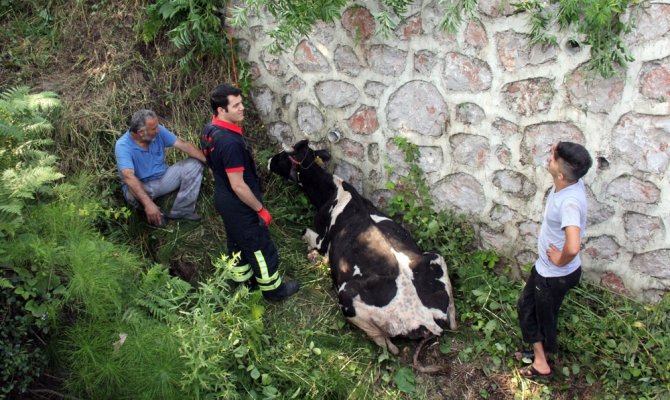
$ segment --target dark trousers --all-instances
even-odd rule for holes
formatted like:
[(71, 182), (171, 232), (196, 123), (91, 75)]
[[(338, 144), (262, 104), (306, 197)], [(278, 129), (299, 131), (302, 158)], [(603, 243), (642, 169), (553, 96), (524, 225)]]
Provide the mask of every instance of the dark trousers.
[(227, 236), (227, 246), (230, 257), (235, 253), (240, 253), (240, 258), (233, 271), (235, 281), (244, 282), (253, 276), (262, 292), (272, 292), (280, 286), (282, 281), (278, 272), (279, 259), (277, 250), (267, 227), (261, 222), (257, 214), (247, 208), (235, 210), (224, 209), (222, 214)]
[(528, 343), (542, 342), (545, 352), (555, 353), (557, 349), (557, 333), (559, 309), (567, 292), (578, 284), (581, 276), (581, 266), (571, 274), (562, 277), (546, 278), (539, 275), (534, 266), (517, 303), (517, 312), (523, 340)]

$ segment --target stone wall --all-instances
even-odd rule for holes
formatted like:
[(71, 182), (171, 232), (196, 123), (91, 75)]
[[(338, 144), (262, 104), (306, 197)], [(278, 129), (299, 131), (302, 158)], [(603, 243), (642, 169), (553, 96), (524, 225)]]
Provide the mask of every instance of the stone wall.
[[(552, 181), (544, 166), (550, 143), (565, 139), (585, 144), (596, 162), (584, 179), (588, 187), (589, 224), (582, 254), (586, 277), (653, 302), (670, 287), (670, 185), (667, 178), (670, 150), (670, 2), (656, 2), (638, 10), (636, 29), (624, 38), (636, 60), (617, 78), (603, 79), (585, 70), (590, 48), (578, 44), (577, 38), (558, 33), (559, 47), (530, 46), (524, 33), (529, 29), (527, 17), (500, 0), (479, 0), (480, 21), (469, 21), (454, 35), (439, 29), (442, 12), (434, 1), (417, 1), (390, 39), (375, 35), (378, 4), (371, 0), (345, 9), (341, 19), (331, 24), (320, 23), (309, 37), (284, 54), (274, 55), (266, 50), (273, 22), (271, 16), (249, 15), (250, 27), (236, 31), (242, 57), (250, 63), (254, 86), (251, 98), (266, 124), (268, 135), (286, 145), (306, 137), (334, 153), (334, 172), (346, 179), (380, 205), (388, 195), (383, 189), (389, 178), (385, 163), (402, 169), (402, 155), (390, 140), (399, 134), (421, 147), (421, 165), (427, 174), (438, 207), (449, 207), (471, 215), (477, 223), (482, 247), (493, 248), (517, 264), (533, 262), (544, 199)], [(340, 141), (327, 141), (328, 132), (340, 132)]]

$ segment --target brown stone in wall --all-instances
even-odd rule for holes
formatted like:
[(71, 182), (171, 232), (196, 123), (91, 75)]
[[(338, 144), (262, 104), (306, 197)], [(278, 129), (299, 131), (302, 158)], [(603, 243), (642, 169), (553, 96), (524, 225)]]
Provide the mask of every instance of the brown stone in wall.
[(502, 94), (504, 102), (509, 110), (524, 116), (528, 116), (548, 111), (552, 104), (555, 93), (553, 86), (554, 82), (552, 79), (544, 78), (532, 78), (509, 83), (504, 86), (502, 90)]
[(600, 280), (600, 284), (605, 287), (611, 290), (611, 291), (620, 295), (628, 295), (629, 293), (628, 289), (626, 288), (622, 278), (616, 274), (611, 272), (607, 272), (601, 276)]
[(261, 72), (260, 68), (258, 64), (254, 62), (250, 62), (250, 68), (249, 68), (251, 80), (256, 80), (261, 76)]
[(494, 173), (492, 183), (495, 186), (504, 192), (514, 197), (526, 199), (535, 194), (536, 190), (536, 186), (533, 182), (520, 172), (509, 170), (499, 170)]
[(349, 139), (345, 138), (339, 142), (335, 145), (341, 149), (343, 154), (350, 159), (356, 160), (358, 162), (363, 162), (365, 159), (365, 150), (364, 146), (360, 143), (356, 141)]
[(445, 130), (448, 120), (448, 109), (443, 97), (432, 83), (424, 81), (409, 81), (390, 96), (387, 106), (386, 118), (389, 128), (399, 131), (411, 131), (428, 136), (441, 136)]
[(557, 56), (557, 49), (555, 46), (543, 45), (530, 45), (527, 34), (516, 32), (512, 30), (496, 33), (495, 37), (497, 45), (497, 54), (501, 65), (508, 71), (516, 71), (530, 65), (540, 65), (551, 61), (555, 61)]
[(355, 103), (360, 95), (358, 89), (350, 83), (339, 80), (327, 80), (316, 83), (315, 92), (317, 97), (324, 106), (339, 108), (345, 107)]
[(364, 92), (369, 96), (373, 98), (378, 98), (383, 92), (387, 87), (387, 85), (377, 81), (367, 81), (365, 84), (364, 88)]
[(408, 40), (412, 38), (423, 34), (422, 23), (422, 19), (420, 14), (415, 14), (406, 18), (396, 29), (396, 33), (397, 37), (401, 40)]
[(465, 55), (455, 52), (450, 52), (445, 55), (445, 67), (443, 73), (443, 82), (446, 89), (456, 91), (475, 92), (479, 92), (487, 90), (491, 87), (492, 77), (492, 72), (490, 66), (483, 60), (469, 57)]
[(618, 156), (632, 167), (642, 171), (656, 173), (664, 173), (670, 164), (670, 115), (660, 116), (629, 113), (622, 116), (612, 131), (612, 146)]
[(294, 54), (294, 65), (302, 72), (326, 72), (330, 70), (330, 66), (328, 61), (324, 55), (310, 42), (306, 40), (302, 40), (296, 47)]
[(520, 130), (518, 125), (502, 118), (496, 118), (492, 125), (493, 130), (495, 131), (504, 138), (507, 138), (515, 136), (519, 134)]
[(670, 268), (667, 267), (670, 265), (670, 249), (661, 249), (635, 255), (632, 259), (630, 264), (632, 269), (645, 275), (660, 279), (670, 279)]
[(448, 207), (455, 208), (463, 212), (476, 215), (480, 213), (484, 210), (486, 203), (486, 199), (483, 188), (476, 178), (466, 173), (456, 173), (446, 177), (432, 186), (431, 191), (431, 195), (435, 200), (437, 209), (443, 209)]
[(633, 202), (651, 204), (658, 203), (660, 199), (661, 191), (654, 183), (640, 179), (636, 177), (624, 174), (618, 177), (608, 184), (606, 188), (606, 194), (624, 202)]
[(404, 72), (406, 64), (407, 51), (385, 45), (371, 45), (366, 53), (367, 63), (371, 70), (383, 76), (399, 76)]
[(607, 221), (614, 216), (615, 212), (612, 206), (599, 202), (596, 198), (590, 187), (586, 186), (587, 198), (588, 210), (587, 223), (587, 227), (601, 223)]
[(638, 9), (636, 14), (637, 18), (635, 22), (635, 28), (624, 36), (626, 42), (628, 46), (633, 46), (640, 43), (653, 41), (667, 35), (670, 31), (670, 4), (658, 4), (651, 4), (647, 7), (642, 7)]
[(645, 246), (654, 239), (664, 235), (665, 231), (663, 222), (661, 218), (630, 211), (625, 213), (623, 217), (624, 221), (624, 230), (627, 239), (641, 247)]
[(485, 28), (481, 22), (473, 20), (469, 20), (467, 23), (464, 34), (464, 42), (478, 50), (480, 50), (488, 46), (488, 39)]
[(584, 245), (583, 252), (594, 260), (603, 261), (613, 261), (618, 257), (620, 246), (612, 236), (606, 235), (595, 237), (589, 238)]
[(415, 53), (414, 58), (414, 72), (421, 74), (430, 74), (433, 68), (437, 62), (436, 54), (430, 51), (426, 50), (420, 50)]
[(485, 112), (481, 107), (474, 103), (469, 102), (467, 103), (462, 103), (457, 105), (456, 110), (456, 120), (465, 124), (478, 124), (483, 121), (486, 116)]
[(483, 136), (461, 133), (450, 136), (452, 137), (449, 138), (453, 160), (462, 165), (475, 168), (483, 168), (487, 163), (491, 152), (488, 138)]
[(502, 165), (509, 166), (511, 161), (511, 157), (512, 157), (511, 151), (508, 146), (502, 144), (497, 146), (496, 147), (494, 151), (494, 152), (497, 158)]
[(281, 61), (279, 56), (273, 54), (267, 51), (262, 51), (261, 57), (264, 66), (270, 75), (280, 77), (284, 76), (286, 72), (283, 66), (287, 63)]
[(376, 108), (363, 105), (347, 120), (348, 124), (354, 133), (366, 135), (375, 132), (379, 127)]
[[(442, 168), (443, 160), (442, 150), (440, 147), (430, 146), (419, 146), (419, 156), (418, 165), (423, 171), (428, 173), (438, 171)], [(406, 175), (408, 172), (407, 164), (404, 160), (404, 154), (394, 142), (393, 139), (389, 139), (386, 144), (386, 154), (391, 164), (395, 169), (396, 174)]]
[(485, 15), (496, 18), (497, 17), (505, 16), (509, 16), (519, 12), (516, 7), (513, 6), (513, 2), (506, 0), (479, 0), (477, 4), (478, 10)]
[(273, 143), (282, 143), (290, 145), (294, 144), (294, 136), (291, 128), (287, 123), (281, 122), (274, 122), (267, 125), (267, 134), (271, 139)]
[(313, 135), (319, 132), (323, 128), (324, 122), (324, 117), (318, 108), (312, 104), (308, 103), (301, 103), (297, 105), (296, 114), (296, 121), (301, 132), (307, 135)]
[(586, 65), (582, 65), (566, 77), (566, 85), (569, 101), (571, 105), (587, 113), (607, 113), (611, 111), (614, 105), (621, 101), (624, 85), (623, 77), (614, 77), (606, 79), (602, 77), (593, 71), (589, 71)]
[(531, 164), (535, 166), (546, 165), (547, 159), (551, 145), (559, 141), (569, 141), (585, 145), (585, 138), (581, 130), (571, 123), (561, 122), (549, 122), (527, 126), (524, 130), (521, 146), (521, 162), (525, 165)]
[(305, 87), (306, 85), (305, 81), (296, 75), (293, 76), (293, 77), (289, 79), (286, 83), (286, 87), (289, 91), (294, 92), (299, 90)]
[(639, 92), (648, 98), (659, 101), (670, 101), (670, 56), (663, 59), (647, 62), (643, 64), (640, 74), (640, 80)]
[(352, 6), (344, 11), (341, 20), (343, 26), (351, 38), (358, 42), (366, 42), (374, 33), (376, 29), (376, 22), (374, 17), (368, 9), (360, 6)]
[(344, 45), (338, 45), (334, 53), (334, 58), (333, 58), (337, 71), (342, 72), (347, 75), (354, 77), (359, 75), (363, 67), (352, 47)]

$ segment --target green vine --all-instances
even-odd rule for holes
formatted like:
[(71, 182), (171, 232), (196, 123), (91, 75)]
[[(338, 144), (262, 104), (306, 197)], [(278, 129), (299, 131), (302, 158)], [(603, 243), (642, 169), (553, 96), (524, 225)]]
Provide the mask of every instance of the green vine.
[(529, 34), (530, 44), (540, 44), (557, 45), (556, 37), (548, 33), (556, 23), (560, 30), (573, 30), (583, 37), (583, 43), (591, 46), (591, 57), (588, 63), (588, 68), (595, 71), (605, 78), (609, 78), (617, 74), (619, 68), (625, 66), (634, 59), (624, 42), (622, 35), (631, 31), (632, 27), (632, 18), (624, 19), (623, 14), (632, 7), (639, 4), (639, 0), (559, 0), (557, 9), (549, 7), (537, 0), (530, 0), (514, 4), (514, 6), (530, 14), (530, 22), (531, 30)]
[(312, 0), (308, 1), (278, 0), (267, 1), (261, 0), (243, 0), (244, 6), (235, 6), (232, 11), (231, 25), (236, 26), (248, 25), (247, 15), (251, 12), (258, 15), (265, 10), (280, 23), (268, 33), (273, 40), (268, 51), (274, 53), (282, 52), (295, 43), (302, 37), (308, 36), (317, 21), (331, 22), (340, 17), (340, 9), (351, 0)]
[[(583, 38), (582, 43), (591, 46), (591, 58), (589, 62), (589, 68), (596, 71), (602, 76), (607, 78), (615, 75), (619, 69), (634, 59), (624, 42), (622, 35), (631, 31), (633, 18), (623, 18), (631, 8), (640, 4), (640, 0), (554, 0), (547, 3), (536, 0), (528, 0), (512, 4), (520, 10), (528, 13), (530, 28), (529, 36), (530, 44), (558, 45), (556, 36), (551, 33), (556, 24), (560, 30), (573, 32)], [(277, 20), (277, 26), (268, 34), (274, 39), (269, 51), (280, 52), (291, 46), (301, 38), (309, 35), (318, 20), (330, 22), (339, 17), (342, 9), (352, 0), (339, 0), (333, 1), (319, 0), (315, 2), (283, 0), (276, 1), (258, 0), (243, 0), (244, 5), (235, 7), (233, 14), (233, 25), (242, 26), (248, 23), (247, 16), (250, 11), (259, 12), (264, 8)], [(439, 27), (450, 32), (455, 32), (466, 19), (477, 19), (478, 0), (438, 0), (438, 5), (445, 11)], [(416, 0), (380, 0), (381, 11), (375, 16), (378, 28), (377, 32), (387, 38), (405, 18), (409, 7)]]

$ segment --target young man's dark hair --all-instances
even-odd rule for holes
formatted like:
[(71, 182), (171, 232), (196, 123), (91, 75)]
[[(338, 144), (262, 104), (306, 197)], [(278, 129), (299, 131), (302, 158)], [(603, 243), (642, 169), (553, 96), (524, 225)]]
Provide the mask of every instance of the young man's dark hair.
[(593, 164), (592, 159), (587, 150), (582, 146), (578, 144), (570, 142), (558, 142), (555, 148), (555, 155), (559, 160), (560, 168), (566, 179), (571, 182), (575, 182), (584, 176)]
[(238, 88), (226, 83), (223, 84), (219, 85), (213, 89), (210, 95), (210, 104), (214, 115), (218, 115), (217, 110), (220, 106), (221, 107), (228, 112), (228, 95), (237, 96), (241, 95), (241, 90)]

